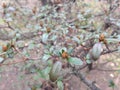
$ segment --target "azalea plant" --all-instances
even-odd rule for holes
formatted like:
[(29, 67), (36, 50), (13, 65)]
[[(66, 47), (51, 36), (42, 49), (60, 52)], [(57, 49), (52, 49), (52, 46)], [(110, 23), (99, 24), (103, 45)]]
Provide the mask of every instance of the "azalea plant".
[[(114, 8), (114, 6), (107, 5), (103, 5), (103, 7), (99, 6), (101, 9), (98, 10), (93, 8), (92, 3), (87, 3), (81, 0), (74, 2), (60, 2), (56, 4), (51, 5), (47, 4), (43, 6), (38, 5), (30, 8), (20, 5), (17, 1), (12, 3), (12, 1), (8, 3), (4, 2), (2, 4), (2, 13), (0, 19), (1, 28), (0, 35), (0, 39), (5, 41), (0, 47), (1, 56), (0, 61), (1, 65), (11, 65), (20, 63), (24, 62), (25, 63), (21, 69), (26, 71), (30, 73), (36, 73), (35, 79), (41, 78), (44, 79), (40, 87), (44, 89), (47, 88), (53, 90), (53, 88), (57, 88), (60, 90), (69, 90), (65, 88), (65, 80), (68, 79), (72, 75), (74, 75), (81, 79), (91, 90), (100, 90), (95, 84), (91, 83), (86, 79), (82, 73), (81, 69), (87, 68), (90, 72), (92, 69), (94, 64), (99, 60), (100, 56), (109, 53), (116, 52), (120, 51), (119, 43), (120, 45), (120, 36), (116, 29), (109, 29), (113, 26), (115, 27), (119, 27), (119, 22), (115, 24), (112, 12), (114, 11), (109, 7)], [(23, 60), (15, 62), (6, 63), (5, 59), (14, 58), (17, 54), (24, 58)], [(35, 58), (31, 55), (36, 53)], [(117, 47), (111, 47), (111, 44)], [(32, 88), (35, 88), (34, 85)], [(95, 1), (96, 3), (99, 1)], [(33, 89), (31, 90), (37, 90)]]

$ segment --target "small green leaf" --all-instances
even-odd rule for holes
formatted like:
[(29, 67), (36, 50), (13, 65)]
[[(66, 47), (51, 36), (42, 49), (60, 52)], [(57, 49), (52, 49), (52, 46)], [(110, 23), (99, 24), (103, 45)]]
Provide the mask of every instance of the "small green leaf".
[(54, 54), (58, 56), (61, 56), (61, 54), (58, 50), (54, 50), (53, 53)]
[(53, 64), (53, 61), (52, 60), (48, 60), (47, 63), (50, 68)]
[(51, 38), (52, 41), (56, 40), (57, 36), (58, 35), (53, 35)]
[(115, 86), (115, 84), (112, 79), (111, 81), (110, 79), (109, 83), (109, 87), (110, 87), (114, 88)]
[(38, 73), (39, 77), (43, 78), (47, 80), (49, 79), (49, 73), (51, 69), (51, 67), (46, 67), (46, 68), (42, 70), (38, 70)]
[(28, 49), (34, 49), (35, 45), (34, 43), (30, 43), (28, 47)]
[(0, 52), (2, 52), (2, 46), (0, 46)]
[(13, 58), (15, 54), (12, 48), (11, 47), (8, 51), (7, 49), (7, 54), (8, 58)]
[(50, 57), (50, 55), (45, 54), (42, 59), (43, 61), (47, 61)]
[(1, 64), (4, 60), (4, 58), (0, 57), (0, 62)]
[(16, 37), (18, 40), (21, 36), (21, 34), (20, 33), (16, 33)]
[(16, 44), (18, 47), (19, 48), (24, 48), (25, 44), (25, 42), (23, 41), (17, 41)]
[(62, 81), (58, 80), (57, 83), (58, 89), (60, 90), (64, 90), (64, 86)]
[(89, 53), (86, 55), (86, 59), (88, 59), (86, 60), (91, 59), (91, 57)]
[(48, 36), (50, 36), (46, 33), (45, 32), (42, 36), (42, 42), (46, 43), (48, 39)]
[(87, 64), (91, 64), (92, 63), (91, 60), (86, 60)]
[(74, 49), (73, 48), (69, 48), (68, 50), (68, 54), (71, 54), (72, 53)]
[(48, 75), (51, 69), (51, 67), (46, 67), (42, 72), (45, 74), (43, 75)]
[(118, 46), (118, 51), (116, 52), (120, 52), (120, 46)]
[(54, 47), (55, 46), (51, 46), (49, 49), (50, 53), (51, 53), (55, 50)]
[(80, 43), (80, 39), (75, 36), (71, 39), (74, 41), (78, 43)]
[(36, 25), (34, 26), (35, 30), (40, 30), (40, 26), (38, 25)]
[(107, 39), (106, 39), (108, 43), (112, 43), (110, 42), (115, 43), (120, 41), (119, 39), (109, 38)]
[(68, 61), (70, 64), (79, 65), (83, 65), (83, 63), (81, 59), (79, 58), (74, 57), (70, 57), (68, 60)]
[(44, 77), (44, 79), (47, 79), (48, 81), (49, 77), (49, 73), (51, 69), (51, 67), (46, 67), (43, 71), (42, 69), (42, 73)]
[(4, 20), (1, 18), (0, 19), (0, 24), (5, 24)]

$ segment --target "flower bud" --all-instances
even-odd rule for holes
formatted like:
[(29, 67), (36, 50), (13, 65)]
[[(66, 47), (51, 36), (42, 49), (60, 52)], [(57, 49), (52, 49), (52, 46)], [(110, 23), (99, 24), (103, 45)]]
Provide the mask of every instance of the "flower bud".
[(62, 67), (62, 63), (59, 61), (57, 61), (52, 67), (50, 73), (49, 74), (51, 82), (52, 80), (53, 82), (57, 80), (60, 75), (60, 74)]
[(99, 59), (100, 56), (103, 50), (102, 45), (101, 43), (96, 43), (93, 47), (91, 51), (91, 54), (90, 54), (93, 60), (95, 60)]

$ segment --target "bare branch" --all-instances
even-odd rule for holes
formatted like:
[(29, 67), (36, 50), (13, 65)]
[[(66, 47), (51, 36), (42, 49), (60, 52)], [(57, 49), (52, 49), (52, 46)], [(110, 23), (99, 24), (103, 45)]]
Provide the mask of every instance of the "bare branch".
[(85, 76), (80, 72), (75, 72), (74, 75), (80, 79), (81, 81), (82, 79), (82, 82), (88, 86), (91, 90), (102, 90), (94, 83), (96, 82), (91, 82), (85, 78)]

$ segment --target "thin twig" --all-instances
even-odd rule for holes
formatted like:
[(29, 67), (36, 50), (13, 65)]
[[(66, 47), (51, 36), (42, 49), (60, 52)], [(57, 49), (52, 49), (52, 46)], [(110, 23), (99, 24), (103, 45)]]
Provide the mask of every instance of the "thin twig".
[(28, 60), (39, 60), (41, 58), (39, 57), (37, 58), (27, 57), (21, 53), (19, 49), (16, 47), (13, 48), (20, 54), (20, 55)]
[(4, 55), (8, 52), (2, 52), (4, 53), (0, 53), (0, 56)]
[[(27, 57), (21, 53), (19, 49), (16, 47), (12, 47), (24, 58), (22, 60), (14, 62), (8, 63), (7, 64), (1, 63), (0, 66), (5, 65), (11, 65), (23, 62), (30, 60), (39, 60), (40, 58), (39, 57), (37, 58)], [(7, 52), (3, 53), (0, 55), (5, 54), (7, 54), (5, 53)]]
[(80, 72), (78, 72), (73, 74), (77, 77), (86, 85), (92, 90), (102, 90), (93, 82), (91, 82), (85, 78), (85, 76)]
[(12, 29), (10, 30), (16, 30), (8, 23), (10, 22), (7, 22), (8, 28)]
[(0, 25), (0, 28), (10, 28), (8, 26), (4, 26)]
[(105, 69), (97, 68), (92, 69), (94, 70), (105, 71), (109, 72), (114, 71), (120, 71), (120, 69)]
[(102, 55), (115, 52), (119, 50), (117, 49), (108, 51), (102, 53)]

